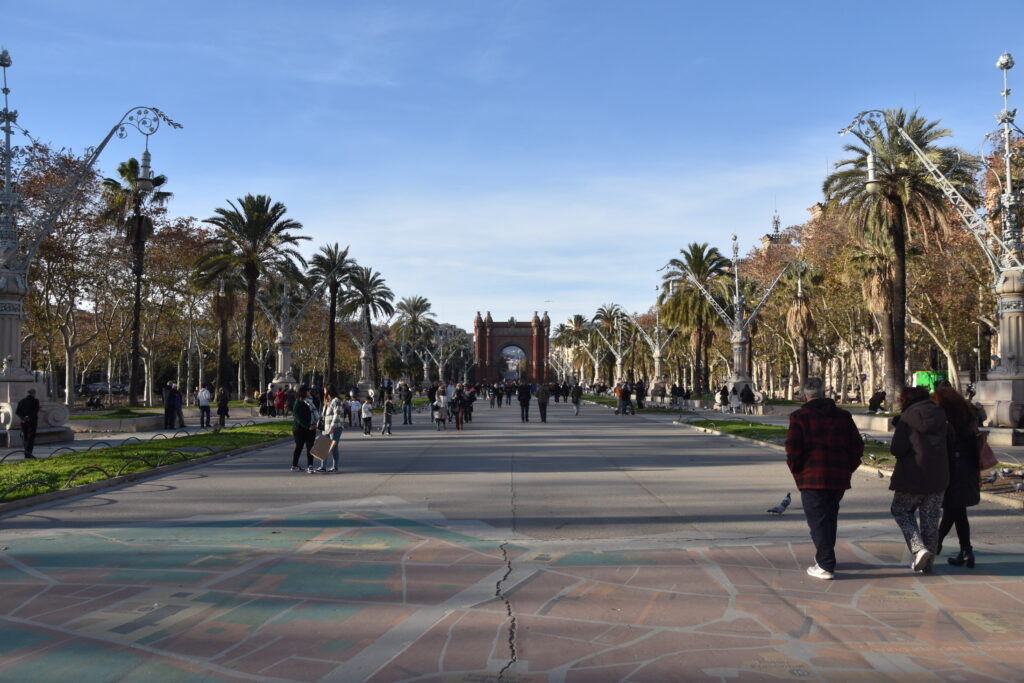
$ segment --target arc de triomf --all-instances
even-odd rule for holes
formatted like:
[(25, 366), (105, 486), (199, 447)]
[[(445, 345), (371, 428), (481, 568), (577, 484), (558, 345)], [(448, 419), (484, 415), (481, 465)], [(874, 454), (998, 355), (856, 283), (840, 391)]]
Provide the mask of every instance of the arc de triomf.
[(519, 380), (541, 383), (549, 381), (548, 363), (550, 320), (546, 311), (541, 319), (535, 310), (531, 322), (520, 322), (511, 317), (507, 322), (495, 322), (489, 311), (483, 319), (478, 311), (474, 320), (476, 375), (478, 381), (488, 383)]

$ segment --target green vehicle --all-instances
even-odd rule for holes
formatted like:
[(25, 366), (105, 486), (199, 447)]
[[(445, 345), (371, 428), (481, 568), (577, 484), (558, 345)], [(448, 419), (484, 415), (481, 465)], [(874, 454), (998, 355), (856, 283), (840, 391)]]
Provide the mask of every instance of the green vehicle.
[(934, 392), (936, 385), (943, 381), (947, 380), (948, 377), (946, 371), (918, 371), (913, 374), (913, 386), (927, 386), (930, 392)]

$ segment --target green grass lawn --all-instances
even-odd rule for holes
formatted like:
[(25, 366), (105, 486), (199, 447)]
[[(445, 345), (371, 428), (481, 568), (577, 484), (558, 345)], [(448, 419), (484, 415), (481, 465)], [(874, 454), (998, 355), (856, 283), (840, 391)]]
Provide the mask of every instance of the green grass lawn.
[[(788, 429), (784, 426), (763, 424), (744, 420), (694, 420), (687, 423), (700, 427), (713, 429), (723, 433), (779, 445), (784, 445)], [(891, 468), (895, 461), (894, 457), (889, 453), (888, 444), (868, 439), (865, 443), (864, 463), (885, 468)], [(871, 459), (872, 454), (875, 459)]]
[[(8, 461), (0, 463), (0, 494), (22, 481), (39, 480), (38, 484), (20, 487), (8, 494), (1, 502), (7, 502), (49, 491), (51, 486), (58, 489), (67, 487), (69, 480), (72, 486), (101, 480), (123, 474), (155, 468), (162, 457), (164, 464), (201, 457), (214, 453), (258, 444), (291, 435), (291, 421), (281, 421), (225, 430), (218, 433), (209, 432), (174, 438), (148, 441), (133, 441), (121, 446), (74, 453), (66, 452), (44, 459)], [(164, 454), (177, 449), (196, 449), (166, 458)]]

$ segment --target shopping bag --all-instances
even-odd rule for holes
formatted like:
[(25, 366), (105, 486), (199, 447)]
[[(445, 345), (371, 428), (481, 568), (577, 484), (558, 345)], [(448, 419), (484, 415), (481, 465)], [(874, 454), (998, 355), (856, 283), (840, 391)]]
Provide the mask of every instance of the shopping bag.
[(332, 440), (330, 437), (322, 435), (318, 435), (310, 451), (311, 455), (318, 460), (324, 460), (329, 456), (331, 448)]

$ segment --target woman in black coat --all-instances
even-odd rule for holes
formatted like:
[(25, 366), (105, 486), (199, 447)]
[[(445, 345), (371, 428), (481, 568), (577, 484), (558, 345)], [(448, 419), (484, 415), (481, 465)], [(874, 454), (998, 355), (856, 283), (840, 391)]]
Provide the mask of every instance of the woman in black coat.
[(939, 528), (939, 548), (947, 534), (955, 526), (960, 547), (959, 553), (954, 557), (948, 558), (948, 563), (955, 566), (975, 567), (975, 561), (970, 536), (970, 527), (967, 515), (967, 508), (980, 503), (980, 469), (977, 442), (978, 429), (976, 412), (972, 405), (950, 387), (943, 387), (936, 390), (933, 399), (946, 413), (948, 421), (954, 427), (956, 447), (949, 455), (950, 480), (943, 499), (943, 513)]

